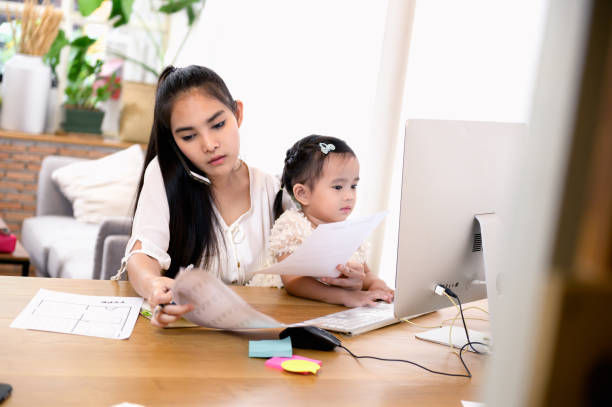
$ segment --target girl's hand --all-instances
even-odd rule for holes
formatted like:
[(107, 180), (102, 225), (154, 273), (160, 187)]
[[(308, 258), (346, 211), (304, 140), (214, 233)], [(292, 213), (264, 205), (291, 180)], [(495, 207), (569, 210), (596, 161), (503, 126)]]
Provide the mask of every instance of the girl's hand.
[(367, 291), (352, 291), (346, 292), (344, 303), (344, 306), (349, 307), (371, 306), (375, 306), (377, 300), (381, 300), (387, 301), (389, 294), (383, 291), (378, 290), (376, 291), (369, 290)]
[(174, 280), (166, 277), (158, 277), (152, 280), (151, 294), (147, 300), (154, 311), (151, 320), (152, 325), (160, 327), (164, 327), (173, 322), (181, 318), (184, 314), (193, 310), (194, 308), (192, 304), (180, 305), (170, 305), (172, 299), (172, 295), (171, 291), (174, 284)]
[(363, 286), (363, 282), (365, 277), (364, 265), (362, 263), (354, 262), (347, 262), (346, 265), (338, 265), (337, 270), (341, 272), (341, 276), (336, 278), (324, 277), (319, 280), (327, 284), (351, 290), (361, 290)]
[(387, 298), (382, 299), (386, 302), (391, 303), (394, 299), (394, 290), (388, 287), (383, 280), (379, 279), (375, 280), (370, 286), (368, 290), (371, 291), (376, 291), (383, 292), (387, 294)]

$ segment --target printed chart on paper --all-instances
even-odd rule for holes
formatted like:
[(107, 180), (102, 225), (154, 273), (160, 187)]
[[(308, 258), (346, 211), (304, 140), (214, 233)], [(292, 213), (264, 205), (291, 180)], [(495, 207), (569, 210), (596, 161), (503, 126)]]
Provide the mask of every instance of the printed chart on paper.
[(130, 336), (138, 316), (143, 299), (138, 297), (108, 297), (73, 294), (40, 289), (11, 325), (12, 328), (30, 329), (46, 331), (118, 339), (125, 339)]

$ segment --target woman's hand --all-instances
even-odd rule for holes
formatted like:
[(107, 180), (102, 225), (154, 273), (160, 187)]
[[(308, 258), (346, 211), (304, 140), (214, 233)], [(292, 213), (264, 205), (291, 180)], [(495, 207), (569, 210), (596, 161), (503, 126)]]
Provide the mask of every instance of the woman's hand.
[(352, 290), (358, 291), (362, 289), (365, 276), (364, 266), (362, 263), (354, 262), (347, 262), (346, 265), (338, 265), (337, 270), (341, 272), (341, 276), (336, 278), (324, 277), (319, 280), (330, 285)]
[(151, 294), (147, 300), (154, 311), (151, 320), (152, 325), (160, 327), (165, 327), (169, 324), (178, 320), (185, 314), (193, 310), (194, 308), (192, 304), (180, 305), (170, 304), (172, 301), (172, 293), (171, 291), (174, 285), (174, 280), (166, 277), (157, 277), (152, 280)]
[(366, 291), (347, 291), (344, 297), (344, 306), (349, 307), (371, 306), (375, 306), (377, 301), (382, 300), (388, 302), (389, 295), (387, 292), (379, 290), (374, 291), (370, 290)]

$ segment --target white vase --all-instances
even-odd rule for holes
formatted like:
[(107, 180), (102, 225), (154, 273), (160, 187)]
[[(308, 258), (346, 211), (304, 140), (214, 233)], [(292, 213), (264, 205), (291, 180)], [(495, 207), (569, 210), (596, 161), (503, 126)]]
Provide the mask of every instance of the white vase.
[(119, 134), (119, 124), (121, 107), (120, 100), (109, 99), (102, 104), (102, 109), (105, 112), (101, 127), (103, 135), (113, 138), (118, 138)]
[(20, 54), (16, 54), (5, 64), (2, 85), (2, 101), (3, 106), (0, 119), (0, 125), (3, 129), (33, 133), (42, 133), (44, 129), (51, 79), (50, 68), (42, 62), (42, 57)]

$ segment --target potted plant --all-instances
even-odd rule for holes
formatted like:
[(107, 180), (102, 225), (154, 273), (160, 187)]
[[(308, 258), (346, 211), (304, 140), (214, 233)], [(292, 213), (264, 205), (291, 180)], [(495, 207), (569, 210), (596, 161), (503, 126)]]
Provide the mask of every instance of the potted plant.
[[(135, 64), (157, 77), (167, 63), (173, 64), (194, 27), (194, 23), (201, 17), (207, 0), (149, 0), (150, 9), (154, 11), (154, 15), (163, 19), (167, 16), (182, 12), (186, 14), (188, 27), (173, 58), (168, 55), (165, 41), (157, 35), (152, 27), (155, 23), (156, 17), (151, 20), (141, 16), (133, 1), (125, 0), (111, 0), (112, 6), (109, 18), (115, 28), (128, 24), (130, 20), (135, 18), (146, 34), (147, 38), (156, 57), (154, 63), (148, 64), (138, 58), (111, 48), (107, 49), (108, 53), (122, 59), (125, 63)], [(151, 83), (139, 82), (124, 80), (122, 90), (119, 138), (123, 141), (147, 143), (152, 125), (156, 85)], [(105, 0), (78, 0), (78, 6), (80, 13), (84, 16), (90, 16)], [(161, 21), (157, 21), (157, 25), (161, 25)]]
[[(101, 124), (105, 113), (98, 108), (99, 104), (107, 100), (120, 89), (121, 84), (115, 74), (101, 82), (97, 80), (103, 65), (103, 61), (97, 60), (90, 62), (87, 56), (87, 50), (96, 40), (86, 36), (82, 36), (70, 42), (70, 53), (68, 66), (67, 83), (65, 90), (66, 99), (64, 104), (65, 114), (65, 120), (62, 124), (63, 129), (68, 132), (101, 134)], [(58, 47), (58, 51), (63, 47)]]

